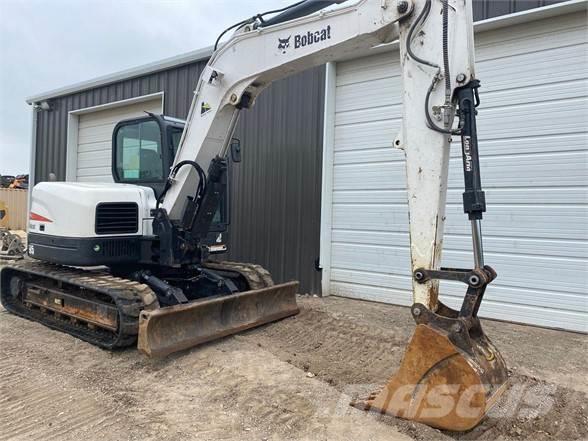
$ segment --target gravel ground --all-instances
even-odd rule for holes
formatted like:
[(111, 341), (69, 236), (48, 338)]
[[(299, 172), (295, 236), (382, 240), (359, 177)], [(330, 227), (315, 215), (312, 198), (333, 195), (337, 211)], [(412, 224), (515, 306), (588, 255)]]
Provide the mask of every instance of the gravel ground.
[(467, 440), (579, 440), (588, 438), (587, 395), (588, 391), (587, 336), (578, 334), (489, 321), (485, 322), (486, 331), (504, 355), (512, 372), (512, 385), (497, 409), (474, 430), (461, 434), (439, 431), (420, 424), (364, 413), (347, 405), (353, 396), (364, 394), (386, 382), (397, 367), (414, 326), (407, 308), (336, 298), (321, 299), (304, 296), (299, 298), (302, 311), (298, 316), (234, 336), (160, 360), (148, 360), (133, 349), (110, 353), (34, 323), (0, 311), (0, 440), (192, 440), (241, 439), (264, 440), (410, 440)]

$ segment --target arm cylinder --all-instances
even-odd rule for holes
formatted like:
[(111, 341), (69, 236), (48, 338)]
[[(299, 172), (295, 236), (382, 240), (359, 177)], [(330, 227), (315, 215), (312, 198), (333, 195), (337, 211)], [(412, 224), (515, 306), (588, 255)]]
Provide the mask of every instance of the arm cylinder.
[(463, 165), (465, 190), (463, 196), (464, 212), (467, 212), (470, 220), (480, 220), (486, 210), (485, 195), (482, 190), (480, 172), (477, 132), (476, 119), (476, 102), (475, 95), (480, 84), (478, 80), (473, 80), (467, 85), (457, 90), (460, 115)]
[(465, 214), (467, 213), (471, 222), (475, 268), (482, 268), (484, 263), (481, 224), (481, 220), (486, 209), (485, 194), (482, 189), (481, 182), (478, 146), (476, 119), (476, 107), (478, 100), (477, 90), (480, 85), (479, 80), (474, 80), (456, 91), (459, 105), (464, 181), (463, 205)]

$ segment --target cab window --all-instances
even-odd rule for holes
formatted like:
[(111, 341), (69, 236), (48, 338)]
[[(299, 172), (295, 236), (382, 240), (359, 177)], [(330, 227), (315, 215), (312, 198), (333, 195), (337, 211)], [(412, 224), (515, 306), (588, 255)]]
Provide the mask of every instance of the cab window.
[(182, 137), (183, 129), (181, 128), (172, 127), (170, 130), (171, 134), (171, 144), (173, 151), (174, 158), (177, 153), (181, 138)]
[(163, 163), (160, 128), (158, 123), (152, 119), (147, 121), (137, 122), (121, 126), (116, 135), (116, 167), (118, 176), (121, 181), (160, 181), (164, 179), (163, 172)]

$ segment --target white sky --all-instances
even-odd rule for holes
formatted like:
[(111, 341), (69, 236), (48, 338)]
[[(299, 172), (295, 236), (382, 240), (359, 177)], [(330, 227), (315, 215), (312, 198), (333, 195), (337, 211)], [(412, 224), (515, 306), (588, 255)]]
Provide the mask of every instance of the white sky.
[(60, 87), (212, 45), (218, 34), (229, 25), (255, 14), (294, 3), (295, 0), (0, 0), (0, 174), (28, 173), (31, 130), (31, 107), (25, 103), (25, 98)]

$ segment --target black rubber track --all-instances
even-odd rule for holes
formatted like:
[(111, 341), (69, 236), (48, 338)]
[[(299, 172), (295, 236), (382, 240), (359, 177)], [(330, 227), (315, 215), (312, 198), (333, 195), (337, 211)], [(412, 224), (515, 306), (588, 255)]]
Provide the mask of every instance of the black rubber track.
[[(26, 260), (4, 266), (0, 273), (0, 282), (1, 288), (0, 299), (5, 309), (14, 314), (43, 324), (53, 329), (65, 332), (99, 347), (109, 350), (131, 346), (137, 341), (139, 314), (146, 306), (143, 299), (150, 299), (154, 302), (156, 298), (148, 286), (132, 281), (115, 277), (104, 271), (91, 271), (62, 266), (36, 261)], [(29, 308), (10, 295), (10, 279), (15, 276), (19, 276), (24, 282), (38, 282), (54, 283), (58, 281), (68, 286), (68, 293), (86, 297), (95, 293), (108, 297), (117, 308), (119, 326), (116, 332), (96, 327), (92, 329), (82, 323), (73, 323), (67, 318), (59, 318), (51, 314), (46, 314), (37, 309)]]
[[(87, 270), (62, 266), (34, 260), (25, 260), (9, 263), (0, 269), (0, 300), (5, 309), (11, 313), (42, 324), (50, 328), (69, 334), (99, 347), (110, 350), (136, 345), (138, 330), (138, 321), (141, 310), (159, 307), (154, 293), (148, 286), (134, 281), (113, 276), (106, 271)], [(91, 328), (84, 324), (81, 319), (74, 323), (68, 318), (45, 313), (38, 309), (28, 307), (10, 294), (10, 279), (15, 276), (20, 277), (24, 283), (31, 282), (51, 284), (57, 282), (67, 285), (69, 294), (74, 294), (83, 297), (96, 293), (108, 297), (117, 308), (118, 312), (119, 326), (116, 332), (97, 327)], [(258, 265), (236, 262), (207, 262), (203, 266), (212, 270), (237, 272), (245, 278), (251, 290), (272, 286), (274, 283), (268, 271)]]

